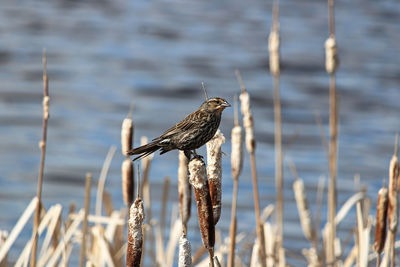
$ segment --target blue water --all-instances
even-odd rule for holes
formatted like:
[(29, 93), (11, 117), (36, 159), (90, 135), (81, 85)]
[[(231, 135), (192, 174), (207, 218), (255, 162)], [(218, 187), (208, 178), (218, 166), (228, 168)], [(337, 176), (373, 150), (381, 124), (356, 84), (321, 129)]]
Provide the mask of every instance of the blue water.
[[(225, 97), (230, 103), (240, 89), (233, 72), (239, 68), (252, 99), (257, 145), (256, 150), (261, 206), (275, 202), (273, 132), (272, 81), (268, 71), (268, 33), (271, 26), (271, 1), (118, 1), (4, 1), (0, 6), (0, 211), (0, 228), (10, 231), (31, 198), (35, 195), (40, 153), (38, 143), (41, 137), (42, 97), (42, 72), (41, 55), (44, 47), (47, 51), (51, 104), (46, 165), (43, 189), (43, 203), (47, 207), (60, 202), (66, 208), (72, 200), (79, 208), (83, 206), (85, 172), (93, 172), (96, 182), (105, 156), (110, 146), (120, 144), (120, 126), (134, 101), (135, 145), (139, 144), (141, 136), (155, 137), (198, 107), (204, 98), (200, 83), (205, 81), (209, 95)], [(377, 192), (388, 172), (388, 164), (392, 154), (395, 133), (400, 131), (400, 68), (398, 63), (400, 58), (400, 3), (393, 1), (338, 1), (336, 7), (336, 29), (340, 60), (337, 82), (340, 112), (338, 184), (339, 192), (339, 206), (356, 190), (352, 178), (359, 173), (374, 206)], [(305, 181), (311, 206), (315, 214), (316, 185), (320, 176), (328, 177), (328, 162), (315, 118), (316, 113), (322, 117), (325, 134), (329, 133), (329, 118), (328, 77), (324, 69), (324, 42), (328, 34), (326, 1), (299, 1), (281, 1), (280, 14), (282, 74), (281, 87), (285, 177), (285, 246), (290, 253), (300, 255), (300, 249), (308, 246), (301, 231), (291, 186), (293, 179), (288, 167), (288, 158), (295, 163), (299, 174)], [(176, 202), (177, 152), (171, 152), (163, 156), (155, 156), (150, 175), (154, 215), (160, 208), (161, 185), (165, 176), (171, 176), (170, 203)], [(254, 224), (249, 159), (246, 157), (239, 190), (239, 231), (253, 232)], [(223, 212), (218, 226), (224, 238), (228, 235), (232, 182), (230, 175), (230, 144), (228, 140), (223, 149), (227, 155), (223, 160)], [(122, 207), (120, 167), (123, 158), (119, 149), (112, 163), (105, 189), (112, 194), (115, 208)], [(226, 109), (220, 128), (227, 138), (233, 124), (233, 109)], [(194, 250), (200, 246), (196, 217), (191, 217), (189, 235)], [(27, 228), (13, 248), (9, 260), (14, 261), (31, 233)], [(346, 236), (356, 222), (350, 216), (339, 228), (341, 236)], [(288, 254), (288, 261), (294, 265), (303, 265), (301, 261)], [(96, 198), (93, 189), (92, 204)]]

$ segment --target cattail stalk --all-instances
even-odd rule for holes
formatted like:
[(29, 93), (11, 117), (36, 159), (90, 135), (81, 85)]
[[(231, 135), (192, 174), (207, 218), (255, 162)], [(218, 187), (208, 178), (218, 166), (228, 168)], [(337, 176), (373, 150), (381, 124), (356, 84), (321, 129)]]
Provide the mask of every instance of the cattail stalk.
[(379, 266), (381, 257), (382, 250), (383, 250), (386, 238), (387, 215), (388, 201), (388, 191), (385, 186), (384, 184), (383, 187), (379, 190), (378, 195), (377, 207), (376, 218), (376, 224), (375, 229), (376, 227), (374, 246), (374, 250), (376, 251), (377, 255), (377, 266)]
[(161, 229), (162, 237), (164, 236), (164, 232), (166, 221), (166, 212), (167, 208), (169, 191), (170, 183), (170, 177), (165, 177), (163, 186), (162, 203), (160, 219), (160, 225)]
[(192, 199), (191, 187), (189, 183), (188, 160), (183, 151), (179, 151), (179, 156), (178, 179), (178, 187), (179, 201), (180, 215), (182, 223), (183, 229), (184, 234), (187, 235), (187, 223), (190, 217), (191, 211), (191, 197)]
[(131, 205), (130, 210), (128, 224), (128, 240), (127, 251), (126, 266), (132, 266), (139, 267), (141, 261), (143, 241), (143, 232), (142, 228), (144, 217), (145, 219), (144, 211), (143, 202), (140, 197), (137, 197), (133, 204)]
[(235, 108), (235, 113), (234, 126), (231, 133), (231, 160), (232, 176), (234, 184), (233, 189), (231, 218), (230, 231), (230, 247), (228, 259), (228, 267), (233, 267), (235, 263), (235, 251), (236, 239), (237, 217), (237, 206), (238, 184), (238, 179), (240, 174), (242, 170), (243, 160), (242, 135), (242, 129), (239, 123), (238, 115), (237, 98), (235, 94), (235, 102), (234, 100)]
[(274, 115), (275, 129), (274, 133), (275, 139), (275, 173), (276, 189), (277, 193), (276, 197), (277, 209), (277, 242), (278, 248), (281, 247), (283, 240), (283, 167), (282, 144), (281, 108), (280, 97), (280, 58), (279, 50), (280, 46), (279, 29), (279, 2), (276, 0), (273, 3), (273, 25), (269, 37), (269, 47), (270, 67), (270, 71), (273, 77), (274, 85), (274, 96), (273, 100), (274, 104)]
[(326, 70), (330, 77), (330, 135), (329, 158), (330, 182), (328, 196), (328, 219), (331, 228), (328, 242), (326, 259), (328, 265), (335, 265), (335, 254), (334, 241), (336, 237), (336, 225), (334, 222), (336, 213), (337, 203), (336, 181), (337, 169), (337, 139), (338, 131), (337, 127), (338, 121), (336, 94), (336, 78), (335, 73), (338, 66), (338, 56), (335, 37), (334, 4), (334, 0), (328, 0), (329, 26), (329, 37), (325, 44), (326, 52)]
[(211, 199), (207, 177), (205, 164), (203, 160), (199, 158), (193, 158), (189, 163), (189, 182), (193, 187), (196, 200), (199, 221), (199, 225), (203, 244), (206, 249), (208, 249), (210, 256), (210, 262), (213, 267), (213, 249), (215, 242), (215, 228), (213, 218), (213, 212)]
[(191, 245), (185, 234), (184, 234), (180, 237), (179, 244), (179, 259), (178, 266), (181, 267), (190, 267), (192, 266), (191, 249)]
[(245, 139), (246, 147), (250, 155), (251, 164), (254, 201), (255, 217), (256, 217), (257, 231), (258, 242), (260, 243), (258, 247), (259, 251), (259, 261), (262, 267), (266, 267), (265, 241), (262, 223), (260, 217), (259, 197), (258, 190), (258, 184), (256, 168), (255, 155), (255, 142), (253, 124), (253, 118), (250, 107), (250, 97), (246, 90), (242, 79), (239, 71), (237, 69), (236, 74), (237, 78), (241, 87), (241, 93), (240, 97), (241, 105), (241, 110), (243, 117), (243, 124), (245, 129), (246, 135)]
[(206, 144), (207, 150), (207, 168), (208, 180), (210, 191), (211, 198), (213, 209), (213, 213), (214, 225), (216, 225), (219, 220), (221, 213), (221, 206), (222, 184), (222, 167), (221, 160), (222, 156), (221, 147), (224, 142), (225, 142), (225, 138), (219, 129), (218, 129), (216, 133), (212, 139)]
[(40, 222), (41, 199), (43, 179), (45, 160), (46, 149), (47, 139), (47, 127), (49, 116), (49, 102), (50, 102), (48, 86), (47, 65), (47, 60), (46, 51), (44, 51), (42, 56), (43, 66), (43, 87), (44, 91), (43, 104), (43, 108), (42, 139), (39, 144), (41, 151), (40, 167), (39, 170), (37, 192), (37, 196), (38, 200), (35, 213), (33, 229), (33, 238), (31, 258), (30, 265), (32, 267), (36, 267), (37, 247), (38, 233), (37, 233)]
[(92, 175), (88, 172), (86, 175), (85, 193), (84, 214), (82, 226), (82, 238), (80, 254), (79, 261), (79, 266), (82, 267), (84, 266), (85, 259), (86, 253), (86, 237), (88, 225), (88, 216), (90, 204), (90, 194)]

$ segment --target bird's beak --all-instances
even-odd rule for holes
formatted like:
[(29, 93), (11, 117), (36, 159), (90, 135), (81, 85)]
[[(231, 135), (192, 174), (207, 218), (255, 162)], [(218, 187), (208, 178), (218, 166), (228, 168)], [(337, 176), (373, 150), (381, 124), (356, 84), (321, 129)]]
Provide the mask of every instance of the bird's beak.
[(225, 108), (226, 107), (230, 107), (231, 105), (226, 101), (224, 101), (220, 106)]

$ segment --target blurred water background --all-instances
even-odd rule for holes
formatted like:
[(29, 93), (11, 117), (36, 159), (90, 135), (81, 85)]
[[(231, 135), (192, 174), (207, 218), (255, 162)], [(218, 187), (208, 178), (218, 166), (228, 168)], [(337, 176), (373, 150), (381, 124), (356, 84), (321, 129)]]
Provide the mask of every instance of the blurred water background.
[[(66, 208), (72, 201), (83, 207), (85, 172), (93, 172), (96, 183), (103, 162), (110, 145), (120, 146), (120, 127), (134, 101), (135, 145), (139, 144), (141, 136), (155, 137), (198, 107), (204, 98), (200, 82), (205, 81), (210, 96), (221, 96), (231, 102), (240, 89), (233, 72), (239, 68), (252, 99), (257, 145), (256, 155), (262, 208), (275, 201), (272, 82), (268, 69), (268, 35), (271, 25), (272, 1), (249, 0), (193, 1), (105, 1), (19, 1), (3, 0), (0, 6), (0, 228), (10, 231), (29, 201), (36, 193), (40, 151), (38, 147), (42, 129), (42, 49), (47, 48), (51, 103), (46, 164), (43, 189), (43, 200), (45, 207), (61, 202)], [(374, 206), (377, 192), (388, 172), (389, 160), (393, 153), (394, 136), (400, 129), (400, 15), (400, 3), (394, 0), (382, 1), (355, 0), (336, 2), (336, 31), (339, 48), (340, 68), (337, 74), (340, 114), (338, 177), (338, 207), (356, 191), (353, 180), (355, 173), (361, 176), (361, 184), (367, 187)], [(312, 209), (315, 213), (316, 189), (319, 177), (328, 175), (328, 157), (321, 143), (320, 131), (315, 118), (316, 113), (320, 115), (327, 135), (329, 115), (328, 78), (324, 68), (324, 42), (328, 35), (327, 1), (280, 1), (281, 57), (282, 61), (281, 90), (284, 152), (285, 206), (284, 245), (288, 251), (289, 263), (299, 266), (305, 264), (294, 255), (301, 255), (301, 248), (309, 246), (302, 234), (292, 191), (293, 178), (288, 167), (288, 158), (295, 163), (299, 174), (305, 181)], [(159, 214), (162, 185), (165, 176), (171, 176), (169, 211), (177, 199), (177, 151), (161, 156), (156, 155), (150, 173), (153, 215)], [(238, 232), (255, 233), (249, 161), (247, 156), (239, 185)], [(230, 143), (228, 138), (222, 150), (227, 153), (223, 160), (223, 212), (218, 226), (224, 238), (228, 236), (233, 182), (230, 175)], [(123, 158), (119, 150), (113, 160), (105, 188), (112, 196), (116, 208), (122, 207), (120, 168)], [(188, 232), (195, 251), (201, 244), (194, 208)], [(220, 128), (229, 138), (233, 120), (233, 108), (225, 110)], [(13, 262), (32, 233), (28, 228), (15, 245), (9, 258)], [(339, 228), (339, 235), (348, 236), (356, 221), (352, 213)], [(92, 189), (92, 209), (96, 193)], [(322, 217), (326, 221), (325, 204)]]

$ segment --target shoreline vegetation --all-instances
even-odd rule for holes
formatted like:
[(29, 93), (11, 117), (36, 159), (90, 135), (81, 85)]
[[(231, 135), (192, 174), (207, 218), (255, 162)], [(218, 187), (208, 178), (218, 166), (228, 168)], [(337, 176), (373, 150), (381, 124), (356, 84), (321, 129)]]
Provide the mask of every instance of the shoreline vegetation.
[[(284, 248), (285, 232), (283, 227), (284, 217), (284, 205), (283, 190), (284, 185), (280, 91), (279, 1), (275, 0), (273, 6), (273, 23), (269, 37), (270, 71), (273, 81), (275, 133), (275, 165), (276, 203), (260, 204), (256, 163), (256, 140), (253, 127), (257, 122), (253, 120), (249, 95), (239, 71), (235, 72), (240, 90), (240, 109), (236, 95), (234, 103), (234, 125), (230, 137), (226, 137), (219, 131), (207, 144), (206, 160), (198, 156), (189, 161), (180, 151), (177, 174), (179, 201), (179, 211), (172, 211), (170, 228), (166, 227), (169, 186), (172, 178), (166, 176), (163, 187), (160, 219), (152, 218), (149, 171), (152, 167), (153, 154), (140, 160), (140, 166), (135, 166), (126, 152), (131, 150), (134, 137), (133, 105), (122, 123), (121, 136), (121, 152), (125, 158), (121, 166), (122, 195), (125, 206), (118, 209), (113, 206), (110, 195), (104, 187), (111, 161), (117, 149), (113, 145), (107, 155), (98, 182), (95, 203), (95, 213), (90, 213), (90, 197), (94, 178), (91, 173), (86, 173), (85, 200), (80, 209), (72, 203), (68, 208), (55, 204), (46, 209), (41, 200), (45, 161), (50, 98), (46, 64), (47, 60), (45, 50), (43, 54), (43, 134), (39, 145), (41, 152), (37, 194), (30, 202), (14, 227), (10, 232), (0, 230), (0, 267), (9, 266), (7, 255), (21, 232), (33, 216), (33, 232), (14, 264), (16, 266), (67, 266), (72, 258), (77, 258), (80, 266), (226, 266), (288, 266), (287, 260), (293, 256)], [(371, 203), (365, 188), (356, 185), (358, 191), (338, 207), (336, 185), (339, 112), (336, 88), (336, 72), (339, 63), (335, 34), (334, 0), (328, 0), (329, 36), (325, 43), (326, 59), (326, 70), (329, 77), (330, 118), (329, 123), (329, 139), (322, 134), (323, 143), (328, 152), (330, 174), (326, 207), (329, 215), (324, 226), (321, 216), (325, 189), (324, 180), (318, 182), (316, 211), (311, 210), (303, 181), (297, 173), (295, 165), (290, 159), (288, 163), (294, 179), (292, 185), (301, 228), (309, 246), (302, 249), (302, 255), (296, 255), (305, 266), (395, 266), (399, 261), (395, 253), (400, 247), (400, 240), (396, 240), (399, 212), (400, 170), (398, 160), (398, 134), (395, 139), (393, 156), (388, 166), (388, 178), (383, 180), (382, 187), (378, 192), (369, 192), (378, 196), (377, 203)], [(244, 247), (241, 242), (246, 234), (237, 230), (237, 204), (240, 199), (238, 184), (245, 155), (244, 146), (248, 152), (251, 164), (256, 238)], [(216, 235), (221, 212), (223, 191), (221, 161), (224, 154), (221, 149), (225, 140), (231, 138), (231, 168), (233, 183), (232, 205), (229, 235), (222, 238)], [(202, 244), (198, 250), (193, 251), (187, 225), (193, 212), (197, 212), (199, 229), (197, 239), (201, 238)], [(355, 220), (350, 234), (355, 237), (351, 240), (340, 240), (336, 233), (341, 221), (353, 211)], [(371, 205), (376, 206), (375, 217), (371, 212)], [(62, 212), (68, 209), (68, 216), (62, 219)], [(74, 248), (79, 248), (79, 257), (72, 252)], [(197, 207), (196, 211), (191, 210), (193, 201)], [(142, 138), (140, 143), (147, 144), (147, 138)], [(242, 114), (243, 128), (239, 123)], [(250, 256), (242, 259), (244, 254)], [(321, 122), (317, 120), (321, 129)]]

